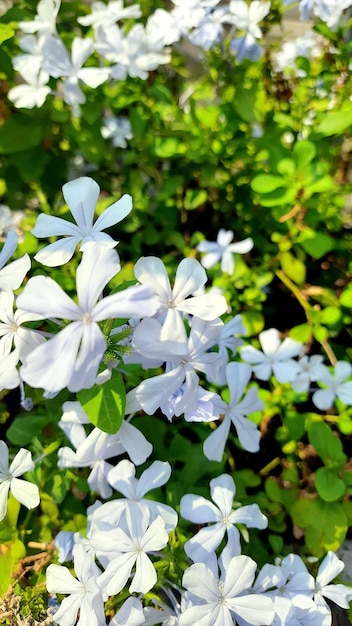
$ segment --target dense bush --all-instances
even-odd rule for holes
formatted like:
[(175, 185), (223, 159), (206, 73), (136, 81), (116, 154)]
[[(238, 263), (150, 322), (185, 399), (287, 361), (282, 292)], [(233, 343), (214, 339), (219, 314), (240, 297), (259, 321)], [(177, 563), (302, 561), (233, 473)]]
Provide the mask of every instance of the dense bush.
[(351, 270), (351, 141), (352, 110), (350, 2), (298, 3), (302, 23), (310, 17), (313, 25), (301, 38), (282, 42), (275, 36), (292, 6), (282, 2), (190, 0), (94, 3), (20, 0), (1, 17), (0, 229), (4, 244), (0, 253), (0, 570), (0, 617), (6, 626), (31, 617), (41, 624), (54, 618), (64, 626), (79, 624), (280, 624), (331, 624), (331, 611), (323, 597), (347, 610), (352, 591), (348, 586), (330, 584), (344, 568), (335, 553), (350, 536), (352, 474), (350, 461), (352, 425)]

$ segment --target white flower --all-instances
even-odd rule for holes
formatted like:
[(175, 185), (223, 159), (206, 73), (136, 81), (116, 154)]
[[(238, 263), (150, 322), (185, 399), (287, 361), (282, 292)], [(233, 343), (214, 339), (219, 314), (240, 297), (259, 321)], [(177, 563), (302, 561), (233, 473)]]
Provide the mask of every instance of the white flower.
[(234, 253), (244, 254), (250, 251), (253, 247), (253, 240), (249, 238), (235, 243), (231, 243), (235, 234), (231, 231), (227, 231), (224, 229), (220, 229), (217, 238), (217, 242), (212, 242), (205, 240), (201, 242), (196, 248), (199, 252), (206, 253), (201, 260), (202, 265), (207, 269), (213, 267), (217, 262), (221, 261), (221, 270), (229, 274), (233, 273), (235, 265), (234, 257)]
[(141, 475), (138, 480), (135, 476), (135, 468), (134, 464), (127, 460), (122, 460), (108, 472), (108, 480), (115, 490), (120, 492), (126, 497), (118, 502), (124, 502), (128, 507), (129, 501), (138, 502), (147, 507), (152, 519), (160, 515), (165, 523), (165, 529), (168, 533), (175, 529), (177, 522), (177, 513), (169, 506), (143, 497), (150, 491), (165, 484), (168, 480), (171, 474), (171, 467), (168, 462), (154, 461)]
[(297, 593), (294, 597), (290, 599), (279, 596), (273, 597), (275, 613), (275, 617), (272, 626), (331, 626), (331, 610), (324, 607), (317, 606), (315, 602), (309, 597)]
[(5, 518), (7, 507), (7, 497), (10, 490), (14, 498), (29, 509), (35, 508), (40, 502), (39, 491), (37, 486), (30, 482), (17, 478), (34, 469), (34, 465), (31, 454), (28, 450), (21, 448), (9, 466), (9, 451), (5, 442), (0, 440), (0, 521)]
[(352, 405), (352, 380), (346, 381), (346, 379), (351, 378), (352, 370), (350, 363), (343, 361), (338, 361), (335, 365), (333, 375), (326, 367), (324, 371), (319, 372), (318, 382), (323, 384), (327, 388), (316, 390), (312, 397), (313, 403), (321, 410), (329, 409), (333, 404), (336, 396), (342, 402), (347, 405)]
[(217, 8), (212, 8), (202, 19), (197, 27), (189, 33), (189, 40), (195, 45), (200, 47), (204, 50), (208, 50), (216, 44), (222, 41), (224, 34), (223, 22), (227, 21), (228, 11), (228, 7), (219, 7)]
[(172, 44), (179, 40), (180, 36), (180, 30), (172, 14), (168, 11), (161, 9), (156, 9), (149, 17), (146, 24), (146, 40), (151, 50), (158, 51), (164, 47)]
[(339, 25), (344, 10), (351, 6), (351, 0), (315, 0), (313, 3), (313, 11), (316, 16), (326, 23), (329, 28), (333, 31), (335, 31)]
[(182, 517), (196, 524), (202, 524), (212, 522), (212, 525), (203, 528), (197, 533), (184, 546), (186, 554), (194, 561), (203, 560), (204, 551), (211, 552), (216, 550), (227, 532), (227, 545), (225, 549), (228, 559), (241, 553), (240, 536), (235, 524), (243, 524), (249, 528), (266, 528), (268, 523), (267, 519), (261, 512), (257, 504), (242, 506), (233, 509), (236, 486), (231, 476), (224, 474), (210, 481), (211, 496), (214, 504), (203, 497), (192, 494), (187, 494), (181, 498), (180, 511)]
[(43, 62), (42, 69), (55, 78), (61, 78), (64, 80), (63, 91), (64, 99), (67, 104), (75, 106), (84, 103), (86, 99), (84, 94), (79, 87), (79, 81), (81, 81), (90, 87), (95, 88), (107, 80), (110, 73), (108, 68), (103, 68), (91, 67), (83, 68), (82, 66), (93, 51), (94, 47), (94, 41), (89, 38), (83, 39), (77, 36), (72, 43), (71, 59), (66, 48), (61, 40), (57, 37), (50, 37), (45, 42), (43, 48)]
[(155, 70), (162, 64), (170, 62), (170, 55), (166, 49), (156, 50), (152, 48), (145, 29), (142, 24), (134, 24), (125, 37), (122, 30), (113, 24), (108, 27), (98, 26), (96, 34), (96, 49), (105, 59), (115, 64), (109, 68), (111, 77), (117, 80), (125, 80), (128, 75), (133, 78), (138, 77), (143, 80), (147, 79), (149, 71)]
[(29, 73), (20, 76), (25, 79), (26, 84), (18, 85), (9, 90), (8, 95), (9, 100), (18, 108), (26, 108), (31, 109), (35, 107), (40, 108), (44, 103), (48, 95), (51, 91), (51, 89), (47, 84), (48, 80), (48, 76), (44, 71), (39, 71), (39, 73), (33, 76)]
[(80, 248), (83, 252), (91, 241), (112, 249), (118, 244), (107, 234), (103, 230), (118, 223), (128, 215), (132, 209), (132, 199), (128, 194), (123, 195), (121, 199), (114, 203), (103, 212), (93, 224), (93, 219), (96, 205), (100, 191), (99, 185), (92, 179), (88, 177), (82, 177), (64, 184), (62, 189), (64, 198), (77, 224), (75, 224), (61, 218), (43, 214), (39, 215), (32, 233), (39, 238), (64, 235), (65, 237), (39, 251), (35, 256), (36, 260), (50, 267), (61, 265), (70, 260), (73, 255), (77, 245), (81, 242)]
[(238, 347), (244, 344), (242, 339), (238, 338), (238, 335), (246, 335), (247, 333), (246, 329), (243, 325), (241, 315), (238, 314), (232, 319), (225, 323), (221, 331), (218, 341), (218, 350), (223, 362), (223, 364), (219, 371), (219, 375), (216, 381), (217, 384), (222, 386), (226, 384), (226, 367), (229, 361), (228, 349), (234, 355), (236, 352)]
[(0, 290), (5, 289), (17, 289), (21, 284), (25, 275), (30, 268), (31, 264), (28, 254), (26, 254), (19, 259), (17, 259), (6, 266), (5, 265), (16, 249), (18, 241), (18, 238), (15, 230), (8, 231), (6, 240), (0, 253)]
[(320, 377), (325, 375), (326, 367), (323, 363), (323, 357), (320, 355), (313, 355), (309, 357), (305, 356), (301, 357), (297, 363), (300, 369), (297, 371), (296, 378), (292, 379), (291, 385), (294, 390), (299, 393), (309, 390), (311, 381), (317, 381)]
[(130, 121), (126, 118), (120, 117), (114, 117), (110, 116), (106, 118), (105, 123), (101, 129), (101, 133), (104, 139), (112, 139), (112, 144), (116, 147), (127, 148), (127, 140), (132, 139), (133, 135), (132, 129)]
[(24, 211), (12, 211), (7, 205), (0, 204), (0, 236), (20, 226), (21, 223), (25, 215)]
[(92, 535), (92, 541), (95, 547), (106, 553), (111, 551), (119, 554), (111, 559), (104, 572), (99, 578), (98, 582), (101, 588), (109, 595), (113, 595), (119, 593), (125, 585), (135, 565), (135, 572), (129, 588), (130, 593), (137, 592), (145, 594), (156, 584), (157, 577), (153, 562), (148, 558), (148, 553), (158, 551), (165, 547), (168, 541), (168, 537), (163, 519), (159, 516), (150, 523), (150, 515), (148, 509), (135, 502), (131, 502), (130, 506), (126, 507), (126, 523), (124, 529), (121, 525), (110, 532), (94, 529)]
[(109, 626), (140, 626), (145, 623), (145, 618), (143, 612), (143, 608), (142, 604), (140, 600), (134, 597), (129, 597), (124, 603), (109, 623)]
[(40, 0), (37, 6), (37, 14), (33, 21), (25, 21), (19, 22), (19, 28), (26, 33), (38, 33), (41, 35), (46, 37), (55, 33), (56, 31), (56, 19), (60, 8), (61, 0)]
[(251, 452), (257, 452), (259, 449), (260, 433), (254, 422), (250, 421), (246, 416), (251, 413), (262, 410), (264, 406), (263, 402), (258, 398), (258, 388), (252, 387), (248, 390), (247, 394), (243, 397), (252, 374), (251, 369), (247, 364), (231, 362), (227, 365), (226, 372), (227, 383), (230, 391), (230, 402), (228, 406), (224, 403), (223, 413), (224, 418), (221, 424), (211, 434), (205, 441), (203, 445), (203, 450), (206, 457), (210, 460), (221, 461), (231, 425), (232, 423), (236, 429), (239, 440), (243, 448)]
[(183, 351), (187, 338), (182, 314), (190, 314), (203, 320), (210, 321), (214, 320), (226, 311), (227, 305), (225, 298), (220, 295), (207, 294), (203, 295), (193, 295), (204, 285), (207, 280), (206, 272), (195, 259), (187, 258), (182, 260), (177, 269), (173, 289), (171, 287), (167, 272), (163, 263), (159, 258), (152, 256), (150, 257), (141, 257), (137, 262), (134, 269), (134, 274), (139, 282), (150, 287), (159, 303), (159, 315), (162, 315), (162, 327), (160, 335), (160, 341), (174, 342), (174, 350)]
[(258, 25), (270, 11), (270, 2), (263, 2), (259, 0), (252, 0), (249, 5), (243, 0), (231, 0), (229, 5), (230, 17), (226, 19), (231, 23), (240, 31), (244, 31), (244, 35), (232, 41), (230, 45), (231, 50), (235, 53), (238, 61), (242, 61), (245, 57), (253, 61), (259, 59), (263, 53), (263, 48), (259, 45), (257, 40), (262, 37), (262, 31)]
[[(198, 392), (199, 378), (194, 370), (204, 372), (208, 379), (213, 381), (216, 376), (221, 362), (221, 358), (218, 353), (208, 351), (215, 343), (223, 324), (219, 318), (209, 323), (194, 316), (192, 320), (190, 336), (183, 352), (175, 353), (174, 342), (160, 341), (161, 326), (156, 319), (143, 320), (136, 329), (133, 336), (133, 344), (142, 355), (153, 357), (166, 361), (166, 372), (160, 375), (142, 381), (137, 388), (128, 393), (128, 412), (133, 412), (141, 408), (151, 416), (159, 406), (163, 408), (170, 398), (176, 415), (180, 415), (185, 412), (192, 412), (198, 408)], [(173, 394), (181, 388), (184, 384), (182, 396), (175, 407), (173, 403)]]
[(342, 584), (328, 584), (339, 575), (344, 568), (344, 563), (333, 552), (329, 551), (319, 567), (315, 583), (315, 590), (314, 599), (318, 606), (329, 607), (323, 598), (327, 598), (343, 608), (348, 609), (352, 596), (352, 588), (346, 586)]
[(4, 346), (0, 345), (0, 391), (4, 390), (8, 390), (16, 388), (20, 383), (20, 379), (19, 374), (17, 369), (17, 365), (19, 361), (19, 355), (17, 350), (13, 350), (10, 354), (3, 352)]
[(95, 29), (99, 26), (108, 26), (117, 21), (130, 18), (139, 18), (141, 15), (140, 5), (134, 4), (124, 8), (124, 0), (112, 0), (107, 5), (103, 2), (97, 1), (93, 2), (91, 6), (91, 13), (85, 16), (76, 18), (78, 23), (85, 26), (91, 26)]
[[(78, 579), (74, 578), (67, 567), (53, 564), (49, 565), (46, 572), (46, 585), (49, 593), (59, 593), (69, 596), (63, 600), (59, 609), (55, 614), (55, 622), (62, 626), (88, 626), (106, 626), (104, 611), (104, 604), (102, 592), (98, 586), (96, 581), (101, 571), (95, 563), (91, 555), (85, 551), (83, 544), (76, 544), (73, 549), (74, 564), (75, 572)], [(79, 619), (77, 620), (79, 610)]]
[(254, 590), (259, 593), (265, 592), (273, 598), (279, 597), (283, 597), (292, 601), (296, 596), (306, 596), (310, 598), (313, 596), (314, 584), (314, 580), (301, 558), (297, 555), (291, 553), (284, 558), (281, 562), (275, 565), (269, 564), (265, 564), (260, 571), (254, 585)]
[(14, 301), (14, 295), (12, 291), (8, 290), (0, 291), (0, 345), (2, 349), (2, 355), (10, 354), (13, 342), (18, 352), (20, 359), (25, 356), (39, 345), (46, 340), (38, 331), (22, 326), (23, 323), (39, 319), (34, 313), (28, 313), (18, 308), (14, 313), (13, 309)]
[(34, 387), (40, 387), (50, 392), (56, 392), (66, 387), (71, 391), (77, 391), (94, 386), (100, 363), (107, 346), (106, 340), (97, 322), (118, 317), (134, 317), (138, 315), (153, 315), (157, 308), (148, 288), (141, 286), (133, 286), (104, 298), (100, 298), (104, 287), (116, 274), (120, 268), (118, 257), (115, 251), (105, 247), (94, 245), (84, 252), (82, 261), (78, 267), (76, 277), (78, 304), (69, 297), (54, 280), (48, 277), (36, 276), (30, 279), (17, 301), (18, 307), (38, 314), (43, 319), (50, 317), (73, 321), (62, 329), (59, 333), (27, 355), (21, 370), (21, 375), (28, 384)]
[(298, 363), (292, 359), (302, 352), (302, 344), (288, 337), (281, 342), (278, 330), (272, 328), (259, 333), (259, 339), (263, 350), (262, 352), (252, 346), (245, 346), (240, 349), (241, 358), (249, 363), (253, 366), (253, 370), (258, 379), (263, 380), (269, 380), (273, 372), (279, 382), (292, 382), (300, 370)]
[(255, 576), (256, 564), (251, 558), (244, 555), (239, 555), (232, 558), (222, 570), (221, 576), (218, 575), (218, 568), (216, 559), (209, 560), (205, 563), (196, 563), (186, 570), (183, 579), (183, 585), (188, 591), (187, 604), (179, 619), (179, 626), (193, 626), (197, 624), (204, 626), (228, 626), (236, 624), (236, 616), (252, 626), (271, 625), (274, 617), (274, 609), (271, 599), (262, 595), (251, 593), (251, 587)]

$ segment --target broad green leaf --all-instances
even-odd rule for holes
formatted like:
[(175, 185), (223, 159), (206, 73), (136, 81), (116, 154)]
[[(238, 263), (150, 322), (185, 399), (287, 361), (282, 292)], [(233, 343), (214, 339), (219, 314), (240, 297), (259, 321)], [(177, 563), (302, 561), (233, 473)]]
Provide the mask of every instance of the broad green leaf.
[(114, 434), (119, 430), (125, 415), (125, 409), (126, 395), (125, 388), (121, 374), (115, 370), (113, 370), (111, 379), (101, 385), (95, 385), (91, 389), (83, 390), (78, 393), (78, 398), (83, 408), (93, 425), (99, 428), (103, 431), (109, 434)]
[(327, 424), (322, 421), (313, 421), (309, 427), (308, 432), (308, 437), (309, 441), (316, 451), (319, 456), (324, 462), (327, 465), (334, 463), (341, 464), (346, 462), (346, 455), (344, 454), (341, 442), (339, 438), (335, 436)]
[(290, 513), (294, 524), (306, 530), (305, 536), (308, 549), (316, 556), (319, 557), (329, 550), (336, 551), (344, 540), (348, 527), (348, 521), (342, 503), (331, 503), (325, 502), (319, 498), (313, 499), (309, 499), (301, 498), (294, 503), (290, 510)]
[(352, 284), (349, 284), (344, 290), (341, 294), (339, 299), (341, 305), (347, 308), (352, 308)]
[(281, 177), (268, 174), (259, 174), (252, 179), (251, 184), (251, 188), (256, 192), (260, 194), (269, 193), (281, 187), (285, 187), (286, 183), (285, 179)]
[(315, 509), (311, 511), (312, 517), (306, 531), (306, 543), (308, 548), (314, 556), (321, 557), (328, 551), (336, 551), (341, 545), (345, 538), (348, 528), (348, 521), (342, 503), (335, 502), (331, 503), (326, 502), (317, 499)]
[(304, 263), (297, 258), (290, 252), (281, 252), (279, 256), (280, 262), (283, 270), (286, 275), (294, 282), (298, 285), (303, 285), (306, 279), (306, 267)]
[(336, 472), (326, 467), (321, 467), (316, 471), (315, 476), (315, 484), (317, 491), (322, 499), (327, 502), (333, 502), (343, 497), (345, 492), (345, 483), (339, 477)]
[(312, 231), (310, 231), (310, 236), (304, 237), (300, 242), (300, 244), (305, 251), (306, 252), (315, 259), (319, 259), (322, 257), (335, 247), (335, 241), (329, 236), (323, 233), (320, 233)]
[(180, 139), (175, 137), (164, 137), (156, 136), (154, 139), (154, 152), (156, 156), (163, 158), (174, 157), (184, 150), (179, 150), (182, 146)]
[(307, 168), (316, 155), (316, 150), (315, 146), (311, 141), (307, 140), (303, 140), (297, 142), (294, 146), (293, 151), (293, 155), (297, 165), (297, 168), (300, 172), (305, 173)]
[(304, 344), (308, 343), (311, 339), (312, 335), (312, 329), (310, 325), (306, 323), (300, 325), (298, 325), (292, 328), (289, 332), (289, 336), (295, 340), (300, 342)]
[(260, 205), (267, 207), (281, 207), (277, 217), (273, 211), (274, 218), (279, 220), (282, 216), (286, 214), (289, 209), (287, 205), (292, 205), (296, 198), (299, 189), (299, 185), (291, 186), (287, 186), (286, 181), (285, 180), (284, 185), (286, 185), (276, 189), (269, 193), (262, 193), (260, 197)]
[(21, 447), (25, 447), (30, 443), (34, 436), (41, 434), (46, 425), (49, 424), (48, 417), (44, 415), (41, 416), (22, 414), (17, 417), (8, 429), (6, 435), (11, 443)]
[(323, 342), (327, 340), (329, 335), (329, 333), (326, 327), (320, 324), (315, 324), (313, 328), (313, 335), (315, 339), (319, 342)]
[(203, 189), (197, 190), (190, 190), (190, 189), (186, 191), (184, 202), (184, 207), (188, 210), (192, 210), (198, 207), (206, 202), (207, 198), (207, 191)]
[(257, 107), (256, 104), (258, 89), (258, 83), (256, 80), (249, 88), (240, 83), (236, 87), (236, 92), (233, 106), (235, 110), (242, 119), (250, 124), (261, 119), (261, 116)]
[(326, 136), (328, 136), (341, 133), (352, 125), (352, 109), (350, 108), (346, 110), (334, 111), (328, 111), (322, 121), (318, 126), (316, 130)]
[(329, 326), (333, 326), (337, 324), (341, 319), (342, 315), (341, 311), (338, 307), (332, 306), (327, 306), (321, 313), (320, 319), (321, 323), (326, 325)]
[(284, 176), (286, 178), (293, 178), (295, 174), (296, 170), (296, 166), (294, 160), (290, 158), (283, 158), (278, 162), (277, 167), (278, 172)]
[(8, 545), (0, 545), (0, 556), (1, 560), (0, 577), (0, 596), (5, 594), (9, 588), (13, 571), (18, 560), (26, 556), (26, 552), (24, 544), (18, 539), (17, 539)]
[(45, 127), (42, 121), (38, 119), (36, 119), (19, 114), (14, 114), (6, 120), (4, 124), (0, 128), (0, 151), (4, 154), (9, 154), (18, 153), (32, 148), (40, 144), (45, 134)]
[(263, 329), (265, 324), (264, 319), (262, 314), (256, 311), (244, 311), (241, 315), (242, 321), (244, 325), (247, 330), (247, 336), (251, 336), (259, 334)]
[(6, 40), (12, 38), (15, 33), (15, 31), (11, 24), (4, 24), (0, 23), (0, 44), (1, 44)]

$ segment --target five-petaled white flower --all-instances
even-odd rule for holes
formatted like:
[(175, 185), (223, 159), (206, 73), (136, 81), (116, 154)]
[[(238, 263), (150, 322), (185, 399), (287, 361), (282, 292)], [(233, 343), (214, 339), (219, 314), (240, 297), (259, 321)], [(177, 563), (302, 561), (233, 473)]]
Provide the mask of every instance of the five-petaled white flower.
[(213, 503), (201, 496), (190, 494), (183, 496), (180, 503), (180, 511), (182, 516), (196, 524), (213, 523), (212, 525), (204, 527), (185, 544), (185, 553), (194, 561), (203, 560), (204, 555), (217, 549), (227, 532), (228, 543), (225, 549), (229, 558), (241, 554), (240, 533), (235, 524), (243, 524), (249, 528), (266, 528), (268, 523), (267, 519), (260, 510), (257, 504), (233, 507), (236, 487), (231, 475), (224, 474), (210, 481), (210, 490)]
[(45, 265), (52, 267), (64, 264), (71, 259), (79, 242), (81, 242), (80, 250), (84, 251), (89, 243), (94, 242), (109, 248), (115, 247), (118, 242), (114, 241), (111, 236), (101, 231), (116, 224), (126, 217), (132, 209), (132, 199), (128, 194), (123, 195), (121, 199), (114, 203), (103, 212), (93, 224), (93, 219), (96, 205), (100, 191), (99, 185), (92, 179), (88, 177), (82, 177), (64, 184), (62, 190), (66, 202), (77, 224), (75, 224), (58, 217), (42, 214), (38, 218), (32, 233), (39, 238), (64, 235), (65, 237), (45, 247), (35, 255), (35, 259)]
[(229, 626), (237, 623), (236, 617), (245, 623), (254, 626), (272, 625), (274, 616), (273, 600), (263, 595), (252, 593), (252, 585), (257, 565), (250, 557), (243, 555), (235, 556), (224, 565), (220, 560), (221, 574), (219, 578), (217, 561), (215, 555), (205, 563), (196, 563), (186, 570), (183, 579), (183, 585), (188, 591), (184, 609), (179, 620), (179, 626), (193, 626), (198, 623), (204, 626)]
[(312, 397), (313, 403), (321, 410), (329, 409), (333, 404), (336, 396), (342, 402), (347, 405), (352, 405), (352, 380), (346, 380), (352, 377), (352, 368), (349, 362), (342, 361), (338, 361), (335, 365), (333, 375), (326, 366), (324, 370), (319, 372), (318, 382), (323, 384), (327, 388), (316, 390)]
[(5, 265), (16, 249), (18, 241), (17, 235), (14, 229), (11, 229), (8, 233), (4, 244), (0, 253), (0, 290), (5, 289), (17, 289), (21, 284), (25, 275), (31, 266), (30, 257), (26, 254), (22, 257), (13, 261), (7, 265)]
[(292, 358), (299, 355), (302, 350), (302, 344), (287, 336), (281, 343), (279, 333), (277, 329), (271, 328), (260, 333), (259, 338), (263, 351), (261, 351), (250, 345), (244, 346), (240, 349), (241, 358), (252, 365), (256, 377), (261, 380), (269, 380), (273, 372), (279, 382), (291, 382), (301, 370), (300, 365)]
[(40, 500), (38, 487), (34, 484), (19, 478), (18, 477), (34, 469), (34, 465), (30, 451), (21, 448), (16, 455), (9, 466), (9, 451), (5, 442), (0, 440), (0, 521), (5, 517), (7, 509), (7, 497), (10, 490), (15, 499), (29, 509), (34, 508), (39, 505)]
[(230, 393), (230, 402), (228, 406), (223, 401), (223, 420), (219, 426), (210, 435), (205, 441), (203, 445), (203, 449), (204, 453), (209, 460), (221, 461), (231, 424), (236, 428), (238, 438), (243, 448), (251, 452), (255, 452), (259, 451), (260, 432), (257, 428), (255, 423), (248, 419), (246, 416), (254, 412), (262, 410), (265, 407), (262, 401), (258, 396), (258, 388), (252, 387), (244, 394), (252, 374), (250, 366), (242, 363), (232, 362), (227, 365), (226, 370), (226, 378)]
[(217, 238), (217, 242), (211, 242), (207, 240), (202, 241), (196, 248), (199, 252), (206, 253), (201, 260), (202, 265), (207, 269), (213, 267), (217, 262), (221, 261), (221, 270), (230, 274), (232, 274), (235, 266), (234, 253), (245, 254), (253, 248), (253, 240), (249, 237), (241, 241), (232, 243), (231, 243), (235, 234), (231, 231), (227, 231), (224, 229), (220, 229)]
[(40, 387), (50, 392), (57, 392), (66, 387), (71, 391), (77, 391), (94, 385), (100, 363), (108, 343), (97, 323), (109, 319), (153, 315), (158, 308), (147, 286), (133, 286), (104, 298), (100, 298), (105, 285), (119, 272), (120, 264), (116, 251), (105, 247), (93, 245), (84, 252), (82, 261), (77, 269), (76, 278), (78, 304), (71, 299), (52, 278), (41, 276), (35, 276), (29, 280), (23, 292), (18, 298), (17, 303), (20, 308), (36, 313), (43, 319), (50, 317), (73, 321), (62, 329), (59, 333), (27, 355), (21, 369), (21, 375), (24, 381), (34, 387)]
[(134, 271), (137, 280), (142, 284), (148, 285), (153, 291), (159, 302), (159, 313), (163, 321), (160, 337), (160, 341), (174, 342), (173, 349), (179, 352), (184, 350), (187, 337), (182, 314), (190, 314), (206, 321), (212, 321), (225, 312), (227, 307), (226, 299), (221, 295), (206, 294), (202, 295), (193, 295), (204, 285), (207, 280), (206, 272), (195, 259), (187, 258), (182, 260), (177, 269), (173, 289), (171, 286), (165, 266), (159, 258), (153, 256), (149, 257), (142, 257), (137, 261)]
[[(74, 567), (77, 579), (72, 575), (67, 567), (54, 564), (49, 565), (46, 572), (46, 582), (48, 593), (58, 593), (67, 595), (55, 615), (55, 622), (61, 626), (88, 626), (106, 626), (104, 611), (104, 607), (103, 594), (97, 583), (97, 577), (102, 573), (94, 561), (91, 553), (86, 552), (82, 543), (75, 545), (73, 549)], [(79, 618), (77, 623), (78, 611), (79, 613)]]

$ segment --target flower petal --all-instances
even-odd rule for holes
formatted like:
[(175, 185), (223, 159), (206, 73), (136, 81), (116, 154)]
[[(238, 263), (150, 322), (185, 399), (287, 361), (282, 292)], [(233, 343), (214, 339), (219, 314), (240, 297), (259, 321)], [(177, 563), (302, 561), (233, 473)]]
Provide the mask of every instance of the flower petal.
[[(93, 219), (96, 205), (100, 191), (99, 185), (92, 179), (88, 177), (82, 177), (64, 184), (62, 190), (64, 198), (81, 232), (85, 233), (92, 231)], [(77, 37), (74, 41), (74, 45), (78, 48)], [(91, 40), (87, 40), (90, 46), (94, 42)]]
[(108, 228), (120, 222), (131, 212), (132, 208), (132, 197), (128, 194), (124, 194), (119, 200), (104, 210), (102, 214), (98, 218), (95, 223), (93, 227), (93, 232), (100, 231), (104, 229)]
[(80, 313), (78, 306), (53, 279), (43, 276), (35, 276), (29, 280), (23, 291), (17, 299), (17, 306), (21, 309), (36, 313), (43, 319), (50, 317), (73, 320), (79, 319)]
[(18, 501), (29, 509), (34, 508), (39, 505), (40, 501), (39, 490), (37, 486), (27, 481), (17, 478), (13, 478), (11, 482), (11, 492)]

